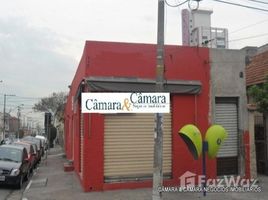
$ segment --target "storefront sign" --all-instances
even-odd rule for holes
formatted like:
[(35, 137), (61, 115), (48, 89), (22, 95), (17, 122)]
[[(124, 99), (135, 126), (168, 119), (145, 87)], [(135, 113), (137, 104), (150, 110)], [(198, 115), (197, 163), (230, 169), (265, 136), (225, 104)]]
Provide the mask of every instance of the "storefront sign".
[(82, 101), (81, 105), (82, 109), (82, 113), (170, 113), (170, 93), (139, 93), (133, 92), (135, 93), (82, 93)]

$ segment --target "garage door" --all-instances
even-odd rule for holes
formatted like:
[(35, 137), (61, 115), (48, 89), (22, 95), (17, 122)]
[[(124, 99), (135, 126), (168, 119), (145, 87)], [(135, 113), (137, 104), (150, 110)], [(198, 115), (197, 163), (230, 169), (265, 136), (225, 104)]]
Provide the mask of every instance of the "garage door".
[[(105, 115), (104, 153), (104, 172), (105, 182), (122, 181), (131, 180), (148, 179), (152, 178), (153, 170), (153, 161), (154, 139), (155, 119), (154, 114), (113, 114), (109, 115)], [(164, 114), (163, 139), (163, 170), (164, 176), (171, 176), (171, 114)]]
[(227, 138), (221, 147), (218, 153), (217, 158), (217, 171), (218, 175), (222, 175), (237, 174), (238, 168), (238, 117), (237, 98), (216, 98), (216, 124), (220, 124), (221, 125), (226, 129), (228, 133), (228, 137)]

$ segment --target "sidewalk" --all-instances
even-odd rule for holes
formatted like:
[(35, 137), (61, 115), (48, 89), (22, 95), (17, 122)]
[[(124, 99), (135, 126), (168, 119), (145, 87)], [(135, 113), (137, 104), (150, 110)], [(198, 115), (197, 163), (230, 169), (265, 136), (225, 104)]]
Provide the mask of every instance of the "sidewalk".
[[(42, 162), (36, 174), (32, 177), (32, 181), (25, 190), (23, 196), (23, 200), (74, 200), (72, 199), (86, 200), (148, 200), (152, 199), (151, 195), (153, 191), (149, 188), (145, 189), (123, 190), (119, 190), (100, 192), (89, 192), (87, 193), (83, 192), (76, 174), (73, 172), (63, 172), (63, 164), (66, 160), (63, 157), (63, 153), (60, 147), (58, 146), (50, 150), (47, 160)], [(259, 185), (262, 187), (262, 192), (258, 193), (208, 193), (206, 197), (203, 197), (202, 193), (163, 193), (163, 200), (194, 199), (205, 199), (209, 200), (216, 199), (230, 200), (236, 199), (247, 200), (257, 199), (261, 200), (267, 199), (268, 193), (268, 177), (263, 175), (260, 179)]]

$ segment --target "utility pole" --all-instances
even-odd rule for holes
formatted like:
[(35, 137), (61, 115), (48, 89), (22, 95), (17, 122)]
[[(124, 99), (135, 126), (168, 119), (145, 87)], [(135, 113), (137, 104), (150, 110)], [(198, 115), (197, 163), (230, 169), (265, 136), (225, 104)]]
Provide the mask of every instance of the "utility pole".
[(6, 107), (6, 96), (8, 95), (4, 94), (4, 104), (3, 117), (3, 137), (1, 138), (5, 139), (5, 126), (6, 120), (5, 115), (6, 109), (5, 111)]
[(22, 104), (18, 106), (18, 110), (17, 114), (18, 120), (18, 132), (17, 139), (19, 139), (19, 135), (20, 131), (19, 132), (20, 128), (20, 122), (21, 110), (21, 106), (23, 106), (23, 104)]
[[(153, 190), (152, 199), (155, 200), (161, 200), (162, 198), (162, 193), (159, 189), (162, 187), (163, 181), (163, 173), (162, 169), (163, 157), (163, 113), (157, 113), (155, 116), (155, 120), (156, 124), (154, 142), (154, 152), (153, 175)], [(163, 87), (164, 81), (164, 21), (165, 1), (163, 0), (158, 0), (158, 19), (157, 42), (156, 73), (156, 92), (163, 92), (164, 86)]]

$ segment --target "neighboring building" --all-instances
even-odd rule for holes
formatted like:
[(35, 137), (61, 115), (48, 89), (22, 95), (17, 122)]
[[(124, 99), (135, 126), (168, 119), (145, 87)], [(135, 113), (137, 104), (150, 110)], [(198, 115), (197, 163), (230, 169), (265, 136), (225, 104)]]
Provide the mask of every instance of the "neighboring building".
[(248, 120), (246, 88), (245, 75), (245, 55), (243, 51), (237, 50), (215, 49), (210, 49), (211, 86), (210, 84), (211, 91), (212, 119), (212, 123), (223, 125), (229, 134), (225, 142), (219, 151), (217, 158), (217, 175), (236, 174), (250, 174), (249, 162), (245, 164), (245, 159), (249, 159), (249, 149), (243, 149), (244, 142), (248, 144), (249, 143)]
[(252, 57), (251, 60), (246, 69), (247, 76), (246, 77), (247, 86), (249, 86), (261, 84), (265, 81), (265, 79), (268, 75), (268, 50), (267, 50), (260, 53), (257, 51), (255, 56)]
[[(246, 75), (246, 84), (248, 88), (254, 85), (262, 85), (265, 81), (265, 80), (268, 75), (268, 44), (258, 47), (249, 47), (242, 49), (247, 53), (247, 57), (246, 62), (247, 60)], [(265, 131), (265, 126), (268, 128), (268, 116), (266, 116), (266, 126), (263, 114), (256, 111), (256, 107), (253, 102), (251, 97), (249, 95), (249, 101), (252, 112), (253, 129), (255, 133), (253, 138), (256, 145), (256, 154), (257, 172), (263, 174), (268, 174), (268, 140), (267, 131)]]
[(182, 12), (182, 37), (183, 45), (188, 46), (196, 46), (214, 48), (228, 49), (228, 30), (225, 28), (221, 28), (211, 27), (211, 17), (210, 17), (213, 12), (212, 10), (199, 10), (201, 9), (189, 11), (188, 9), (183, 9)]
[[(77, 174), (85, 191), (95, 191), (113, 189), (148, 187), (152, 186), (154, 130), (155, 125), (154, 114), (81, 114), (81, 92), (155, 92), (156, 64), (156, 45), (108, 42), (101, 42), (87, 41), (84, 50), (82, 57), (71, 85), (65, 109), (65, 148), (67, 159), (72, 160)], [(249, 140), (245, 80), (244, 76), (245, 70), (245, 57), (243, 52), (239, 50), (214, 49), (166, 45), (165, 50), (165, 92), (171, 92), (171, 112), (164, 115), (164, 123), (163, 168), (165, 185), (178, 185), (179, 178), (188, 171), (195, 174), (202, 174), (202, 159), (194, 160), (183, 141), (178, 134), (179, 129), (186, 124), (196, 124), (204, 135), (210, 124), (215, 123), (223, 125), (228, 132), (229, 136), (221, 149), (217, 158), (208, 160), (207, 167), (207, 176), (214, 179), (219, 175), (238, 175), (250, 177)]]
[[(1, 135), (0, 139), (3, 139), (3, 137), (7, 137), (6, 136), (9, 132), (10, 131), (10, 127), (9, 120), (11, 116), (9, 115), (11, 114), (5, 113), (5, 126), (4, 125), (4, 114), (2, 113), (0, 113), (0, 123), (1, 131)], [(4, 131), (3, 132), (4, 128), (5, 127), (5, 136), (3, 135)]]
[(3, 134), (3, 120), (4, 122), (3, 117), (3, 113), (0, 113), (0, 121), (1, 133), (0, 140), (4, 139), (2, 138), (5, 137), (9, 137), (10, 134), (14, 135), (17, 131), (18, 127), (18, 119), (16, 117), (12, 117), (10, 114), (6, 113), (5, 118), (5, 135), (4, 137)]
[(9, 119), (10, 128), (9, 133), (14, 136), (15, 136), (18, 131), (18, 122), (19, 124), (18, 119), (17, 117), (12, 117), (12, 115)]

